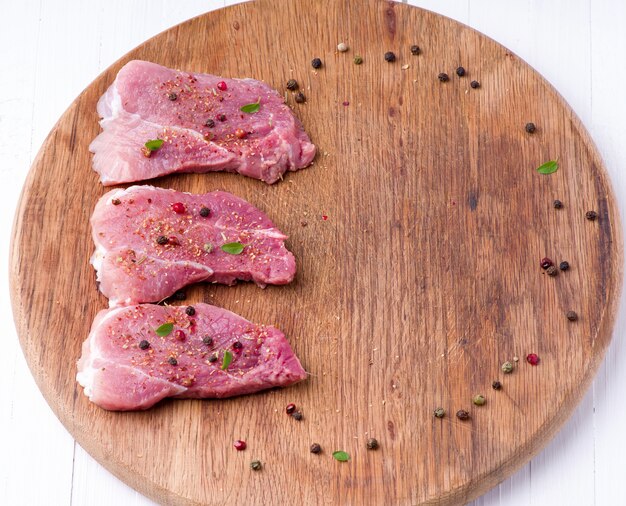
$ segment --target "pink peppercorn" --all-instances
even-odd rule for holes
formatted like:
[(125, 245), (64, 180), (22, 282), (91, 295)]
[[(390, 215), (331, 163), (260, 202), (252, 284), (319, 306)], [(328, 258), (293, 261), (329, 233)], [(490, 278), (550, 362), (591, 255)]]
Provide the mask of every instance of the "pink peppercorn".
[(174, 334), (175, 339), (179, 341), (184, 341), (186, 337), (186, 336), (183, 330), (178, 329), (180, 330), (176, 330)]
[(177, 214), (181, 214), (185, 213), (186, 209), (183, 203), (179, 202), (176, 202), (171, 205), (173, 211), (177, 213)]
[(221, 81), (217, 83), (217, 88), (221, 91), (226, 91), (227, 89), (227, 84), (223, 81)]
[(526, 359), (528, 363), (534, 366), (539, 365), (537, 364), (541, 361), (540, 360), (537, 354), (533, 353), (531, 353), (527, 355)]
[(168, 239), (168, 243), (175, 246), (180, 245), (180, 243), (177, 237), (173, 236), (171, 236), (166, 239)]
[(238, 451), (242, 451), (246, 449), (247, 445), (245, 441), (241, 440), (238, 440), (233, 443), (234, 448)]

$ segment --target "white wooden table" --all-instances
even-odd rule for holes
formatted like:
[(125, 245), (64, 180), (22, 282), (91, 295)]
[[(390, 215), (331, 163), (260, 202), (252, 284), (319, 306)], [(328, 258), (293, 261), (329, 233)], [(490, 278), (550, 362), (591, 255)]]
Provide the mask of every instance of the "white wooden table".
[[(196, 15), (234, 2), (227, 0), (0, 0), (0, 187), (4, 193), (0, 206), (0, 264), (4, 266), (0, 278), (0, 313), (3, 330), (0, 375), (0, 505), (15, 506), (57, 505), (76, 506), (149, 505), (153, 503), (115, 478), (79, 447), (53, 414), (38, 391), (25, 362), (12, 321), (6, 274), (12, 219), (20, 191), (30, 165), (49, 130), (78, 93), (115, 60), (140, 43), (163, 30)], [(430, 9), (470, 25), (511, 49), (542, 73), (565, 97), (591, 133), (606, 162), (621, 207), (623, 223), (626, 200), (626, 100), (623, 93), (626, 86), (626, 3), (616, 0), (410, 0), (412, 4)], [(626, 306), (623, 299), (612, 343), (592, 387), (566, 425), (546, 449), (512, 477), (475, 502), (474, 506), (562, 505), (577, 506), (626, 504), (626, 484), (623, 461), (626, 450), (626, 403), (623, 396), (626, 391)], [(59, 187), (60, 202), (66, 189)]]

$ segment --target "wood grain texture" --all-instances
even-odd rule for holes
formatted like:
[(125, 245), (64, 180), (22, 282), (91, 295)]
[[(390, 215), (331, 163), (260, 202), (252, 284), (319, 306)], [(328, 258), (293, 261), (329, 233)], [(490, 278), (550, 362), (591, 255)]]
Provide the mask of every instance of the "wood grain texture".
[[(565, 420), (588, 385), (610, 338), (622, 276), (622, 240), (617, 211), (602, 163), (577, 118), (549, 85), (512, 53), (474, 31), (434, 14), (397, 4), (352, 1), (313, 6), (301, 1), (249, 3), (199, 17), (146, 42), (99, 77), (64, 114), (35, 160), (17, 213), (11, 267), (14, 312), (26, 358), (49, 404), (82, 446), (127, 483), (160, 502), (186, 504), (242, 501), (264, 504), (343, 502), (462, 503), (487, 490), (532, 456)], [(96, 199), (104, 192), (90, 168), (89, 142), (98, 132), (95, 103), (123, 63), (135, 57), (193, 71), (260, 78), (280, 90), (290, 76), (301, 81), (309, 103), (294, 108), (321, 151), (315, 165), (272, 187), (233, 175), (188, 175), (158, 179), (159, 186), (202, 192), (222, 188), (241, 196), (266, 211), (287, 234), (300, 266), (297, 281), (287, 288), (195, 286), (188, 298), (216, 303), (257, 322), (275, 323), (285, 331), (312, 377), (295, 388), (226, 401), (170, 401), (147, 413), (109, 414), (89, 404), (74, 381), (76, 359), (95, 313), (107, 303), (94, 289), (88, 219)], [(522, 363), (498, 393), (490, 391), (502, 361), (534, 351), (543, 358), (539, 368)], [(537, 266), (544, 255), (571, 262), (572, 270), (551, 280)], [(432, 408), (470, 409), (471, 422), (432, 419)], [(539, 176), (533, 168), (558, 155), (562, 169), (552, 176)], [(293, 401), (304, 407), (305, 420), (299, 424), (282, 414), (285, 403)], [(350, 464), (334, 463), (329, 454), (340, 447), (353, 455)], [(471, 409), (471, 396), (482, 391), (489, 398), (485, 407)], [(379, 452), (366, 452), (365, 440), (372, 435), (382, 441)], [(236, 454), (230, 444), (239, 437), (249, 441), (248, 451)], [(255, 457), (266, 463), (263, 473), (251, 473), (247, 464)], [(326, 452), (317, 458), (307, 452), (311, 441), (321, 442)], [(353, 48), (346, 54), (336, 54), (333, 47), (342, 38)], [(315, 73), (308, 64), (313, 55), (323, 58), (325, 66)], [(601, 212), (597, 223), (583, 219), (588, 208)], [(572, 325), (563, 314), (574, 308), (582, 318)], [(468, 69), (469, 76), (459, 80), (453, 72), (460, 63)], [(522, 126), (535, 120), (540, 130), (530, 137)], [(393, 49), (400, 58), (388, 65), (381, 55)], [(417, 41), (424, 51), (413, 58), (407, 48)], [(563, 200), (565, 208), (557, 212), (550, 206), (554, 197)], [(448, 71), (452, 81), (441, 84), (435, 76)], [(351, 61), (358, 52), (366, 61), (357, 68)], [(469, 89), (471, 78), (482, 82), (479, 90)]]

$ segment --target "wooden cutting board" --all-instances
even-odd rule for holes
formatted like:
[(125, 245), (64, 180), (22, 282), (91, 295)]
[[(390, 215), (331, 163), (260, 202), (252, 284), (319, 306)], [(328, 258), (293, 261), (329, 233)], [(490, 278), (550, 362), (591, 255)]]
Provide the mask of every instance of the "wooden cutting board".
[[(610, 340), (621, 286), (623, 257), (621, 230), (614, 196), (598, 153), (578, 119), (553, 88), (517, 56), (474, 30), (432, 13), (404, 5), (371, 0), (325, 2), (262, 0), (206, 14), (169, 30), (129, 53), (95, 80), (67, 110), (44, 143), (27, 180), (16, 217), (11, 260), (12, 299), (15, 319), (26, 358), (48, 403), (81, 446), (126, 483), (163, 504), (461, 504), (486, 491), (531, 458), (557, 431), (588, 387)], [(230, 400), (168, 401), (145, 413), (110, 413), (90, 404), (75, 382), (75, 364), (95, 314), (108, 303), (97, 291), (89, 258), (93, 248), (88, 221), (95, 202), (105, 191), (90, 167), (89, 143), (99, 132), (95, 104), (125, 62), (135, 58), (196, 72), (262, 79), (282, 92), (288, 79), (297, 78), (308, 102), (297, 105), (291, 92), (285, 96), (320, 150), (314, 165), (273, 186), (232, 174), (182, 175), (155, 180), (159, 186), (197, 192), (226, 189), (264, 210), (290, 237), (288, 245), (298, 260), (298, 278), (289, 286), (260, 289), (250, 283), (231, 287), (200, 285), (187, 290), (188, 301), (204, 301), (228, 308), (255, 322), (272, 323), (283, 329), (311, 377), (295, 387)], [(569, 261), (571, 268), (552, 279), (538, 265), (542, 257)], [(560, 170), (548, 176), (534, 170), (543, 162), (558, 158)], [(299, 422), (283, 413), (289, 401), (301, 407), (305, 419)], [(502, 375), (501, 363), (520, 357), (512, 374)], [(249, 449), (239, 453), (231, 446), (235, 439), (246, 439)], [(350, 462), (334, 461), (333, 450), (348, 451)], [(253, 458), (263, 461), (263, 471), (253, 472), (248, 465)], [(377, 452), (365, 448), (370, 436), (381, 442)], [(529, 352), (541, 357), (537, 367), (525, 362)], [(485, 394), (485, 406), (472, 405), (474, 394)], [(308, 452), (313, 441), (324, 447), (320, 456)], [(460, 422), (454, 413), (464, 408), (472, 418)], [(324, 66), (315, 72), (309, 61), (320, 56)], [(437, 406), (447, 410), (445, 419), (432, 417)], [(334, 49), (342, 40), (351, 47), (346, 54)], [(386, 50), (398, 55), (394, 64), (384, 60)], [(538, 126), (534, 135), (524, 130), (530, 120)], [(584, 219), (588, 210), (598, 211), (597, 221)], [(578, 312), (578, 322), (565, 318), (569, 309)], [(460, 64), (468, 71), (463, 78), (454, 73)], [(411, 55), (410, 45), (419, 44), (421, 55)], [(491, 389), (494, 379), (503, 382), (501, 391)], [(449, 73), (449, 82), (438, 81), (439, 72)], [(553, 208), (555, 198), (563, 201), (563, 209)]]

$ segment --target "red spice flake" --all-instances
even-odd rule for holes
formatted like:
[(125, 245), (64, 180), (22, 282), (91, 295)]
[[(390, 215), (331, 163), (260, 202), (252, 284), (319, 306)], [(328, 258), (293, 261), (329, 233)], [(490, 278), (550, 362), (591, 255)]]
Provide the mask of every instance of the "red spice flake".
[(234, 448), (238, 451), (243, 451), (246, 449), (247, 445), (245, 441), (241, 440), (238, 440), (233, 443)]
[(296, 405), (293, 403), (289, 403), (286, 407), (285, 409), (287, 414), (291, 415), (292, 414), (296, 411)]
[(247, 132), (242, 129), (239, 128), (235, 130), (235, 136), (240, 139), (244, 139), (247, 135)]
[(220, 115), (219, 113), (216, 117), (219, 121), (224, 122), (226, 119), (226, 115), (222, 113)]
[(221, 91), (226, 91), (227, 89), (227, 84), (223, 81), (221, 81), (217, 83), (217, 88)]
[(534, 353), (531, 353), (527, 355), (526, 359), (528, 363), (534, 366), (538, 365), (540, 361), (540, 359), (538, 355)]
[(177, 237), (173, 236), (169, 236), (171, 237), (168, 237), (168, 243), (175, 246), (178, 245), (180, 245), (180, 243)]
[(328, 219), (328, 216), (326, 215), (322, 215), (322, 219), (325, 221), (329, 220)]
[(550, 258), (546, 257), (544, 257), (540, 262), (540, 267), (545, 270), (554, 265), (552, 260)]
[(113, 200), (111, 201), (113, 205), (117, 205), (116, 206), (121, 204), (121, 200), (116, 198), (113, 198), (115, 199), (111, 199)]
[(178, 214), (181, 214), (185, 213), (186, 209), (183, 203), (179, 202), (177, 202), (172, 204), (171, 203), (172, 210)]
[(176, 330), (174, 334), (175, 339), (179, 341), (184, 341), (186, 338), (185, 332), (179, 329), (180, 330)]
[(151, 157), (152, 151), (147, 148), (145, 146), (141, 148), (141, 151), (144, 157), (149, 158)]

